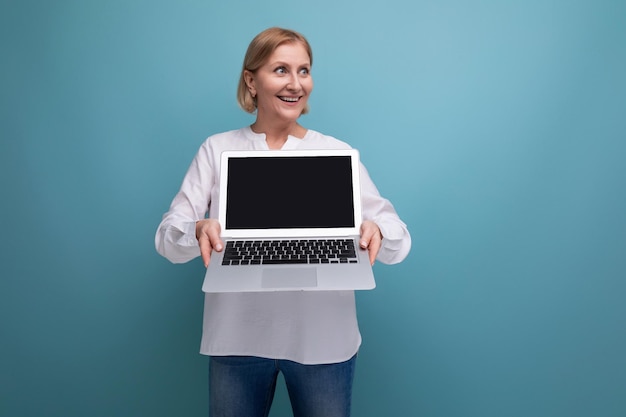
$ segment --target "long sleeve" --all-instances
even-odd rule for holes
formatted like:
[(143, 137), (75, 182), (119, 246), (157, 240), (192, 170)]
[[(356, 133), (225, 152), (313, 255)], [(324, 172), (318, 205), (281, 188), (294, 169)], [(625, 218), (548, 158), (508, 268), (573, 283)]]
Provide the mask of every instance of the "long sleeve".
[[(247, 355), (271, 358), (281, 358), (307, 364), (335, 363), (347, 360), (358, 351), (361, 341), (356, 314), (355, 291), (280, 291), (263, 293), (205, 293), (205, 301), (201, 353), (209, 355)], [(222, 151), (235, 149), (268, 150), (264, 135), (255, 133), (248, 127), (216, 135), (207, 139), (192, 162), (179, 190), (157, 229), (155, 240), (157, 251), (172, 262), (186, 262), (200, 255), (195, 233), (195, 222), (206, 217), (217, 218), (220, 197), (219, 184), (219, 159)], [(383, 235), (382, 247), (378, 254), (378, 260), (383, 263), (398, 263), (407, 255), (411, 243), (408, 231), (389, 202), (381, 196), (364, 168), (361, 168), (362, 217), (377, 223)], [(350, 146), (334, 138), (309, 130), (304, 139), (289, 138), (283, 149), (346, 149)]]
[(377, 256), (377, 260), (386, 264), (393, 264), (398, 263), (405, 259), (409, 252), (411, 247), (411, 237), (407, 228), (406, 224), (401, 221), (390, 201), (382, 197), (369, 176), (365, 167), (361, 164), (360, 174), (362, 207), (364, 220), (371, 220), (375, 222), (380, 229), (383, 236), (382, 246)]
[(184, 178), (180, 189), (174, 198), (169, 209), (164, 215), (155, 235), (155, 245), (158, 253), (174, 263), (183, 263), (201, 255), (195, 234), (195, 223), (205, 217), (211, 205), (211, 196), (216, 180), (216, 172), (215, 161), (208, 143), (206, 141), (200, 148), (192, 162)]

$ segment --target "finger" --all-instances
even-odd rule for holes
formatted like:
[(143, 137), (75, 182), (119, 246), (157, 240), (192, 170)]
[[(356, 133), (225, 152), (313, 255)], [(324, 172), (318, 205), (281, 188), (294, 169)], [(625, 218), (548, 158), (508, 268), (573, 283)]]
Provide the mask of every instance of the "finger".
[(223, 249), (223, 243), (221, 239), (221, 233), (219, 227), (215, 228), (211, 228), (208, 232), (208, 238), (211, 244), (212, 248), (219, 252)]
[(361, 227), (361, 235), (360, 246), (364, 249), (368, 249), (369, 253), (369, 259), (371, 264), (373, 265), (381, 246), (382, 242), (382, 238), (379, 227), (373, 222), (369, 221), (365, 221)]
[(209, 266), (211, 254), (213, 249), (209, 237), (206, 235), (202, 235), (198, 240), (201, 256), (205, 267)]
[(361, 236), (360, 240), (360, 244), (361, 248), (366, 249), (368, 248), (372, 239), (372, 235), (374, 235), (369, 231), (364, 231)]
[(360, 245), (363, 249), (367, 249), (374, 235), (378, 232), (378, 227), (367, 221), (362, 223), (361, 228), (361, 234)]
[(381, 246), (381, 240), (378, 235), (375, 235), (370, 241), (370, 242), (368, 246), (370, 265), (374, 265), (376, 258)]

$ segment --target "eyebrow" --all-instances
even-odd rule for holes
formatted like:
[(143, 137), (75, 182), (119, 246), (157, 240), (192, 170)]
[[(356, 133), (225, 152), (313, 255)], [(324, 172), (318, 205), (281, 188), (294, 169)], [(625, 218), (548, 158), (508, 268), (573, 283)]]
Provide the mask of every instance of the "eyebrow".
[[(283, 61), (279, 61), (281, 60), (269, 63), (268, 64), (268, 65), (273, 66), (284, 66), (288, 67), (291, 66), (291, 65)], [(310, 61), (305, 62), (307, 63), (296, 65), (298, 67), (302, 67), (307, 66), (305, 67), (310, 67), (311, 65)]]

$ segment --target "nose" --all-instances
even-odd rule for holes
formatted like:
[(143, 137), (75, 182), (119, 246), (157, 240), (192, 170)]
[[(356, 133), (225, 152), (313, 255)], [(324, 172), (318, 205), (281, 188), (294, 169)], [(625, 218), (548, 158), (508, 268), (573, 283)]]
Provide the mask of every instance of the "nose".
[(297, 73), (293, 72), (289, 77), (289, 81), (287, 85), (287, 88), (292, 91), (299, 91), (301, 88), (301, 83), (299, 77)]

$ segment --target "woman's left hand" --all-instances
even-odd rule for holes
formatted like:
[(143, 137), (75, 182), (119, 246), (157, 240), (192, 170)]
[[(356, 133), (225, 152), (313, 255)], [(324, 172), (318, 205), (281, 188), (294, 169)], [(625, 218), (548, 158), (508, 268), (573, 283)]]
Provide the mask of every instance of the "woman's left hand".
[(362, 222), (360, 230), (361, 237), (360, 240), (360, 246), (364, 249), (368, 249), (369, 253), (369, 258), (371, 265), (373, 265), (382, 243), (382, 234), (378, 226), (373, 221), (367, 220)]

